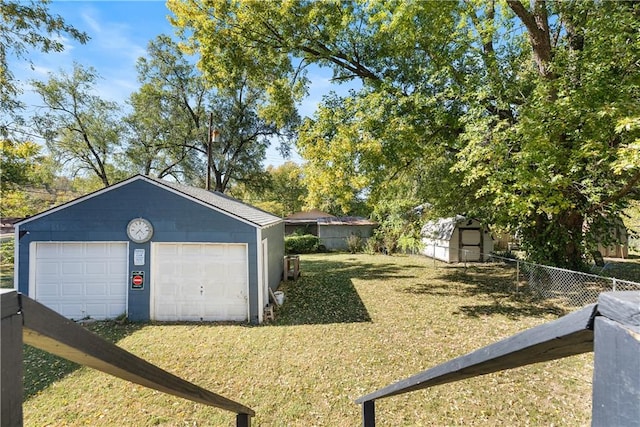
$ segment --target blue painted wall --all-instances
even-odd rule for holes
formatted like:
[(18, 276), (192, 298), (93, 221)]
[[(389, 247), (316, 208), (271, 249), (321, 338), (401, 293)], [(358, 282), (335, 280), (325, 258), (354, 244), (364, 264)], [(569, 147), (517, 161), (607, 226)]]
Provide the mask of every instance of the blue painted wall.
[(269, 250), (268, 261), (269, 285), (271, 289), (276, 290), (281, 282), (284, 268), (283, 262), (285, 250), (284, 239), (284, 222), (279, 223), (262, 230), (262, 239), (268, 239), (268, 252)]
[[(19, 226), (21, 236), (18, 245), (18, 290), (28, 295), (29, 263), (29, 243), (39, 241), (118, 241), (129, 242), (129, 279), (132, 271), (144, 270), (145, 274), (145, 285), (143, 290), (133, 290), (129, 285), (128, 315), (131, 320), (144, 321), (149, 319), (151, 274), (150, 267), (151, 243), (136, 244), (128, 240), (125, 227), (132, 218), (141, 217), (148, 219), (154, 227), (153, 242), (191, 242), (248, 243), (248, 250), (250, 321), (254, 323), (258, 322), (258, 275), (256, 242), (257, 236), (256, 227), (205, 206), (141, 179), (130, 182), (25, 223)], [(269, 228), (269, 251), (276, 251), (273, 260), (279, 257), (281, 264), (280, 243), (284, 254), (283, 226), (279, 224)], [(133, 258), (135, 249), (145, 249), (145, 266), (135, 266)], [(282, 273), (282, 265), (279, 272), (270, 256), (270, 276)]]

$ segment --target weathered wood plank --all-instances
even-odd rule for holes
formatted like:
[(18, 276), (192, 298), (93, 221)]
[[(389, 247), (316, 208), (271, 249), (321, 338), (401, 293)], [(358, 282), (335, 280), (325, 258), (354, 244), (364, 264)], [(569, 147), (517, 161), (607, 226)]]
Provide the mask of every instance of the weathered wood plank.
[(547, 361), (592, 351), (593, 347), (593, 318), (595, 314), (595, 305), (589, 305), (580, 310), (553, 321), (525, 331), (432, 368), (357, 399), (356, 404), (460, 380), (535, 363)]
[(12, 316), (16, 314), (20, 311), (20, 300), (17, 291), (10, 289), (0, 289), (0, 318), (8, 317)]
[(255, 415), (253, 410), (241, 404), (209, 391), (176, 376), (102, 339), (102, 338), (27, 297), (23, 295), (22, 302), (24, 325), (23, 334), (24, 342), (35, 347), (75, 362), (141, 385), (180, 397), (240, 414)]
[(249, 415), (247, 414), (238, 414), (236, 417), (236, 427), (250, 427), (251, 425), (251, 419)]
[(0, 426), (21, 426), (23, 422), (22, 402), (23, 398), (23, 353), (22, 330), (22, 318), (19, 313), (18, 295), (16, 291), (2, 293), (1, 298), (2, 318), (0, 322), (0, 335), (1, 339), (0, 352)]
[(640, 426), (640, 335), (623, 324), (609, 319), (603, 316), (598, 316), (595, 321), (594, 371), (592, 402), (592, 426), (596, 427), (625, 426)]
[(601, 293), (598, 298), (598, 312), (603, 316), (628, 326), (640, 326), (640, 292), (636, 291), (623, 291), (619, 292), (611, 292)]

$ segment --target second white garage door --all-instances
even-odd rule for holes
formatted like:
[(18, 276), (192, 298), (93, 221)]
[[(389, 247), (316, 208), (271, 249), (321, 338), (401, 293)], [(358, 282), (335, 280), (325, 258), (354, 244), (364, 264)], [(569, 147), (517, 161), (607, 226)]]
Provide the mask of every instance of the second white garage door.
[(152, 248), (151, 314), (152, 320), (167, 321), (246, 321), (248, 317), (248, 287), (247, 246), (242, 244), (184, 243), (153, 243)]

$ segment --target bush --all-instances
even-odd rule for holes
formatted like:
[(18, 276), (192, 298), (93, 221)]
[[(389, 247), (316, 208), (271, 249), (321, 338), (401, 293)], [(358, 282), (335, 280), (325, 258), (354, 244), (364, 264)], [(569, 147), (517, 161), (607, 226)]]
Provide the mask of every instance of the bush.
[(297, 254), (314, 253), (318, 251), (319, 242), (319, 238), (316, 236), (308, 234), (304, 235), (292, 235), (285, 237), (285, 254)]
[(347, 247), (350, 253), (354, 254), (362, 251), (364, 244), (364, 242), (361, 236), (354, 234), (349, 235), (346, 240), (347, 246)]
[(0, 243), (0, 265), (7, 266), (13, 265), (14, 261), (14, 239), (9, 239), (11, 240), (4, 241)]

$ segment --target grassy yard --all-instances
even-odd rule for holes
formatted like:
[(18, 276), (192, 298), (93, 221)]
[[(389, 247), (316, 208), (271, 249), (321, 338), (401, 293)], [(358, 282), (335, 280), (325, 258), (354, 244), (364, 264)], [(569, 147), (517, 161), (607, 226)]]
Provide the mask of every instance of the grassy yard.
[[(562, 308), (512, 297), (510, 273), (488, 264), (467, 268), (437, 264), (427, 258), (324, 254), (301, 257), (301, 278), (283, 284), (287, 298), (274, 323), (262, 326), (206, 324), (120, 324), (104, 321), (89, 326), (96, 332), (118, 342), (120, 346), (192, 382), (252, 407), (257, 414), (252, 423), (259, 426), (360, 426), (360, 408), (352, 400), (388, 384), (565, 313)], [(576, 426), (589, 424), (592, 365), (591, 354), (544, 363), (380, 400), (376, 405), (378, 426), (418, 425), (547, 425)], [(24, 405), (25, 425), (202, 426), (233, 425), (235, 415), (128, 383), (93, 370), (55, 362), (51, 357), (29, 348), (25, 365), (26, 401)]]

